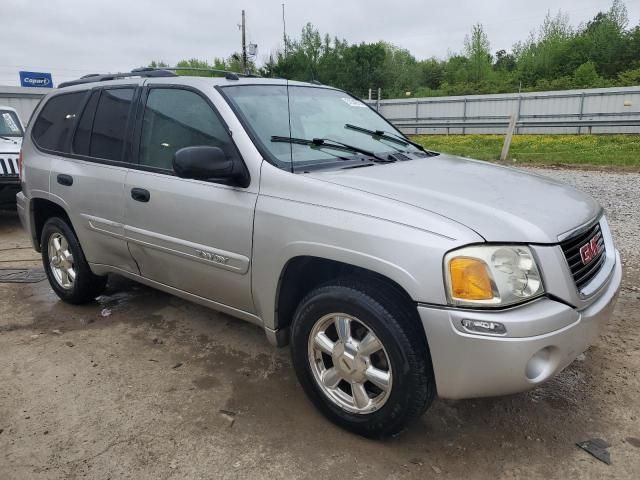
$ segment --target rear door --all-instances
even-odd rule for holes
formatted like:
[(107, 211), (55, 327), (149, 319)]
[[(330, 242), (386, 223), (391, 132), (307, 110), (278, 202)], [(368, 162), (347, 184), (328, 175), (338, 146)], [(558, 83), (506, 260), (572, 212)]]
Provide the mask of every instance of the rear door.
[(254, 313), (254, 308), (251, 295), (250, 266), (253, 220), (257, 191), (255, 183), (247, 189), (209, 181), (182, 179), (174, 174), (172, 166), (173, 155), (178, 149), (189, 146), (207, 145), (220, 147), (228, 156), (240, 156), (231, 138), (229, 130), (208, 98), (197, 90), (182, 86), (152, 85), (146, 89), (142, 97), (138, 138), (138, 166), (128, 172), (125, 184), (126, 219), (125, 230), (130, 250), (138, 265), (143, 277), (244, 312)]
[(134, 122), (132, 117), (136, 97), (139, 93), (136, 83), (105, 87), (99, 87), (87, 92), (84, 107), (80, 111), (59, 112), (65, 117), (65, 121), (73, 121), (76, 126), (75, 134), (66, 147), (68, 153), (53, 160), (50, 180), (52, 193), (64, 201), (86, 257), (90, 263), (106, 265), (137, 274), (139, 272), (128, 250), (124, 236), (124, 183), (129, 164), (130, 146), (130, 132)]

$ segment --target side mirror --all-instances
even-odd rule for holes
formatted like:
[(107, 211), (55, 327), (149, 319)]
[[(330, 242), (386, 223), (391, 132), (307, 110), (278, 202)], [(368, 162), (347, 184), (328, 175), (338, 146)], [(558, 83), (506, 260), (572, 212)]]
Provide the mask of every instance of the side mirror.
[(231, 179), (237, 176), (236, 163), (224, 153), (222, 149), (218, 147), (208, 146), (192, 146), (182, 148), (175, 152), (173, 160), (173, 168), (176, 174), (182, 178), (198, 179), (202, 180), (211, 179)]

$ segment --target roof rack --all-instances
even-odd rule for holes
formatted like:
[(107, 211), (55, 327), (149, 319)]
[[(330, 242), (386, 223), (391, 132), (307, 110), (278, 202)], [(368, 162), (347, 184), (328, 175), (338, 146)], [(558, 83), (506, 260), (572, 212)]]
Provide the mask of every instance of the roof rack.
[(187, 67), (163, 67), (159, 68), (149, 67), (135, 68), (130, 72), (126, 73), (100, 74), (92, 74), (86, 75), (76, 80), (60, 83), (58, 88), (62, 88), (75, 85), (97, 82), (134, 77), (154, 78), (163, 77), (174, 77), (179, 76), (174, 72), (179, 71), (188, 71), (205, 72), (223, 74), (226, 79), (231, 80), (239, 80), (240, 77), (258, 77), (257, 75), (249, 74), (245, 74), (218, 69)]

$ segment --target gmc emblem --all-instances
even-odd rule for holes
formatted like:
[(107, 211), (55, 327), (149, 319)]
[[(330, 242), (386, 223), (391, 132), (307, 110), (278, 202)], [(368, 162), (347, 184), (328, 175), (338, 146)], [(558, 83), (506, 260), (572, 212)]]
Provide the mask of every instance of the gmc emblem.
[(586, 265), (593, 261), (593, 260), (600, 252), (600, 248), (598, 244), (598, 236), (594, 236), (588, 243), (584, 245), (580, 248), (580, 254), (583, 265)]

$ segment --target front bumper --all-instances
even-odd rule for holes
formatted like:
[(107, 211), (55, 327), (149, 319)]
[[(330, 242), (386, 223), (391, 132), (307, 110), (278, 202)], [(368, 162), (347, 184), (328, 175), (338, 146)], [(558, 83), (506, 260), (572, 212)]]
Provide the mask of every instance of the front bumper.
[[(437, 307), (419, 305), (418, 309), (427, 337), (432, 359), (438, 394), (441, 398), (456, 399), (503, 395), (528, 390), (556, 375), (597, 339), (600, 326), (612, 313), (619, 290), (622, 274), (620, 257), (617, 251), (615, 266), (605, 288), (595, 301), (581, 311), (546, 297), (522, 306), (494, 312)], [(465, 332), (461, 326), (462, 319), (499, 321), (507, 327), (507, 336), (502, 337), (478, 335)]]
[(7, 206), (16, 206), (16, 195), (20, 190), (20, 180), (16, 177), (0, 176), (0, 206), (6, 207)]

